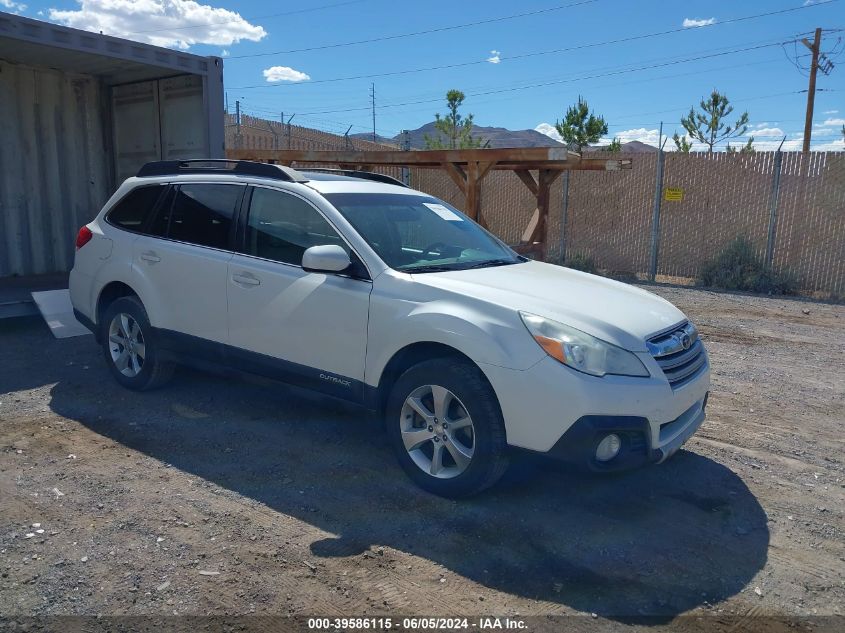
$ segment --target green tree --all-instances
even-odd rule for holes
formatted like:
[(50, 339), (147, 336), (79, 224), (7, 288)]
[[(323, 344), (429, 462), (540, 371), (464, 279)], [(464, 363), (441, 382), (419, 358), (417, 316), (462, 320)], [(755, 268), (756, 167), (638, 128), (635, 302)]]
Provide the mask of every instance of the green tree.
[(449, 113), (443, 118), (439, 113), (435, 115), (435, 127), (438, 133), (434, 136), (424, 135), (425, 149), (453, 149), (480, 148), (484, 143), (483, 138), (472, 136), (473, 120), (472, 113), (464, 117), (457, 111), (466, 98), (463, 92), (453, 89), (448, 91), (446, 96)]
[(690, 153), (692, 148), (692, 144), (688, 141), (686, 135), (682, 136), (679, 136), (676, 131), (673, 136), (673, 140), (675, 144), (678, 151), (684, 153)]
[(587, 102), (579, 95), (577, 103), (569, 108), (563, 121), (556, 121), (556, 129), (566, 143), (580, 152), (584, 146), (597, 142), (603, 136), (608, 133), (608, 125), (603, 117), (594, 115), (589, 109)]
[(689, 114), (681, 119), (681, 123), (690, 138), (700, 142), (708, 147), (708, 153), (712, 153), (715, 145), (720, 142), (735, 137), (744, 135), (748, 128), (749, 117), (747, 112), (743, 112), (733, 126), (727, 125), (726, 120), (734, 110), (727, 97), (714, 89), (708, 99), (702, 99), (699, 105), (701, 112), (696, 112), (692, 106)]
[(841, 132), (843, 136), (843, 139), (845, 139), (845, 125), (843, 125), (841, 129)]
[(755, 153), (755, 148), (754, 150), (753, 143), (754, 138), (753, 136), (748, 139), (745, 145), (738, 148), (738, 149), (733, 147), (728, 143), (726, 147), (727, 153), (744, 153), (746, 154)]
[(618, 153), (622, 151), (622, 142), (618, 137), (614, 137), (611, 142), (606, 148), (606, 151), (613, 153)]

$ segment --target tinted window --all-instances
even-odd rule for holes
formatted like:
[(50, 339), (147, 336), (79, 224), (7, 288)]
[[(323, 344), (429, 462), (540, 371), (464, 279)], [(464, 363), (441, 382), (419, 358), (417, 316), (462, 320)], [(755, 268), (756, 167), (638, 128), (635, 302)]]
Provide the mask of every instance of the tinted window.
[(167, 238), (222, 249), (228, 248), (228, 238), (233, 215), (244, 187), (235, 185), (199, 184), (181, 185), (175, 194), (171, 209), (160, 214), (156, 221), (156, 232), (160, 231), (167, 225)]
[(172, 205), (176, 192), (176, 187), (169, 187), (159, 204), (157, 213), (149, 224), (146, 233), (155, 236), (166, 237), (171, 213)]
[(257, 188), (252, 193), (246, 236), (246, 252), (251, 255), (286, 263), (300, 265), (304, 251), (311, 246), (334, 244), (349, 250), (337, 233), (315, 208), (298, 197), (274, 190)]
[(122, 198), (108, 214), (108, 221), (112, 224), (134, 231), (140, 231), (149, 215), (153, 210), (159, 198), (165, 187), (160, 185), (135, 188)]

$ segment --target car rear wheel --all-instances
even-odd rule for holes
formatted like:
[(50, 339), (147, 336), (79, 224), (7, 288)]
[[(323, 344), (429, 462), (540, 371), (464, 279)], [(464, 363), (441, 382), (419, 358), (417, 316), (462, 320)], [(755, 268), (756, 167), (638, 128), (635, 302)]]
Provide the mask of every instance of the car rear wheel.
[(402, 374), (391, 390), (386, 409), (386, 423), (392, 446), (403, 469), (422, 489), (446, 497), (464, 497), (473, 495), (495, 484), (507, 468), (505, 429), (497, 398), (482, 372), (474, 365), (466, 361), (440, 358), (426, 361), (412, 367)]
[(163, 385), (171, 378), (175, 365), (160, 359), (154, 335), (145, 310), (139, 299), (133, 296), (120, 297), (110, 305), (105, 312), (102, 324), (103, 330), (102, 343), (105, 360), (112, 374), (121, 385), (129, 389), (140, 391), (152, 389)]

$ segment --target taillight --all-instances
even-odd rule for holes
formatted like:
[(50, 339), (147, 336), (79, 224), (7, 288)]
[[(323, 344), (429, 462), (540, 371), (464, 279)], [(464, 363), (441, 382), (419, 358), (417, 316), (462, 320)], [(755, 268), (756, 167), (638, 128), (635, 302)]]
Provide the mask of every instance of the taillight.
[(77, 250), (81, 248), (91, 240), (93, 236), (92, 232), (87, 226), (83, 226), (79, 231), (76, 238), (76, 248)]

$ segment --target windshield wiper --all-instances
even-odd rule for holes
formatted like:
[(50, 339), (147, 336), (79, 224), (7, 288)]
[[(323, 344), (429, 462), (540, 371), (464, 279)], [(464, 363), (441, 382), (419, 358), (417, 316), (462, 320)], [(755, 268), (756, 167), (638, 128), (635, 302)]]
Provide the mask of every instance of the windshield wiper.
[(427, 265), (398, 269), (402, 272), (411, 274), (437, 272), (459, 270), (463, 268), (458, 267), (453, 263), (448, 264)]
[(476, 269), (481, 268), (501, 266), (519, 263), (519, 260), (507, 259), (492, 259), (494, 260), (489, 260), (477, 262), (461, 267), (461, 270), (468, 269)]
[(455, 262), (446, 264), (436, 264), (400, 269), (402, 272), (411, 273), (409, 274), (451, 271), (457, 271), (500, 266), (520, 263), (520, 260), (504, 259), (493, 259), (463, 264), (459, 262)]

